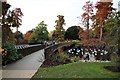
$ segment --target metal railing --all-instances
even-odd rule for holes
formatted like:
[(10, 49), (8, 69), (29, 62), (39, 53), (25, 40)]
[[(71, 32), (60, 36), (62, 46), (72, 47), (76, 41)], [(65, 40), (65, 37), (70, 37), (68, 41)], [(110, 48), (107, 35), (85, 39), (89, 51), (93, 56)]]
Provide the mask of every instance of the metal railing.
[(36, 44), (34, 45), (16, 45), (15, 48), (18, 49), (23, 49), (33, 47), (42, 45), (40, 44)]

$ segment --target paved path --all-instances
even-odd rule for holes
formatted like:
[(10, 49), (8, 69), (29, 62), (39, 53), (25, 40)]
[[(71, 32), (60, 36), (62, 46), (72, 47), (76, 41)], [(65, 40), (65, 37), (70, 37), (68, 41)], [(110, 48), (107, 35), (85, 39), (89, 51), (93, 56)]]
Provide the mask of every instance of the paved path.
[(41, 50), (36, 52), (35, 52), (29, 55), (18, 61), (14, 63), (10, 64), (3, 68), (2, 73), (2, 77), (5, 78), (31, 78), (37, 71), (45, 59), (44, 56), (44, 49)]

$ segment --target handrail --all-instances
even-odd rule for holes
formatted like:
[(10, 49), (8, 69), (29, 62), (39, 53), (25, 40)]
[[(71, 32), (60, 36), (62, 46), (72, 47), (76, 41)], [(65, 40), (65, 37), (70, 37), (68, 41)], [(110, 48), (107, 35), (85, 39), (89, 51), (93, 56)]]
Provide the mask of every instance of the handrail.
[(55, 44), (51, 46), (46, 47), (45, 50), (45, 59), (47, 59), (53, 54), (55, 50), (62, 46), (66, 46), (74, 43), (72, 42), (63, 42), (65, 43), (61, 43)]

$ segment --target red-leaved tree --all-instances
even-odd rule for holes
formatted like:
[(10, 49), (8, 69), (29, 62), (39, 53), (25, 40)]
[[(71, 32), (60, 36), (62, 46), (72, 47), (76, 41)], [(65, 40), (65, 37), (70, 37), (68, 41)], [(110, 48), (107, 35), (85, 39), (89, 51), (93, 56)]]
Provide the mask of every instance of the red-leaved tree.
[(85, 28), (86, 26), (87, 28), (87, 39), (89, 39), (89, 19), (90, 21), (92, 14), (93, 16), (93, 9), (94, 7), (92, 3), (93, 2), (87, 1), (83, 7), (82, 6), (83, 12), (82, 16), (81, 14), (82, 18), (82, 22)]
[(98, 3), (97, 1), (95, 8), (96, 6), (97, 11), (96, 14), (96, 18), (99, 22), (100, 32), (100, 40), (102, 40), (103, 32), (103, 25), (106, 19), (108, 18), (109, 14), (111, 14), (113, 9), (112, 7), (113, 3), (111, 2), (105, 2), (99, 1)]
[(87, 31), (83, 30), (84, 29), (80, 27), (78, 34), (79, 38), (79, 39), (84, 40), (88, 39), (87, 38)]
[(27, 42), (30, 37), (33, 31), (29, 31), (25, 34), (24, 34), (23, 38), (24, 36), (24, 41), (25, 39)]

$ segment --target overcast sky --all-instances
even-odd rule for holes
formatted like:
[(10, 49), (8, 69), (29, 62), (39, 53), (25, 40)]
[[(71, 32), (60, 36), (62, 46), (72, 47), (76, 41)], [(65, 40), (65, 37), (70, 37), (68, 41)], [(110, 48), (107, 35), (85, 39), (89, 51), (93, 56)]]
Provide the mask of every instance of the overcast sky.
[[(89, 0), (7, 0), (7, 1), (11, 6), (12, 4), (12, 8), (17, 8), (15, 7), (21, 8), (24, 15), (22, 18), (22, 26), (20, 26), (19, 31), (24, 32), (22, 33), (26, 33), (26, 31), (30, 30), (36, 27), (38, 24), (39, 23), (43, 20), (45, 21), (45, 22), (48, 26), (48, 31), (52, 31), (54, 30), (55, 22), (56, 18), (57, 20), (57, 15), (64, 15), (64, 17), (66, 25), (63, 27), (66, 29), (71, 26), (78, 25), (79, 25), (79, 20), (80, 19), (76, 18), (82, 14), (82, 7), (85, 3), (85, 2)], [(114, 5), (113, 5), (116, 9), (118, 6), (118, 1), (120, 0), (113, 0)], [(94, 4), (99, 0), (91, 0), (93, 3)]]

